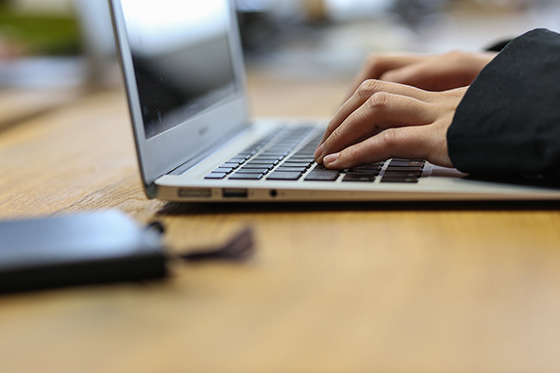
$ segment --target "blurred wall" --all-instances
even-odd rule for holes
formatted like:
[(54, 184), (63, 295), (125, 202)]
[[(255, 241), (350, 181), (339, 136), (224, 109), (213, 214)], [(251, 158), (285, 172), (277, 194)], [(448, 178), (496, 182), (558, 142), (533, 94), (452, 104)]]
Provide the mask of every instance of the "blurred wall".
[(26, 11), (52, 12), (61, 13), (71, 13), (72, 0), (11, 0), (9, 1), (19, 9)]

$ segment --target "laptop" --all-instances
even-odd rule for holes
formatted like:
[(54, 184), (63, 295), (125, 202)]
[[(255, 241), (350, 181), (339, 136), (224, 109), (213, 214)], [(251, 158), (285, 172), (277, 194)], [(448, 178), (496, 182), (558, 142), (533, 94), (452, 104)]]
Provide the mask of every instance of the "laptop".
[(508, 183), (474, 179), (454, 169), (438, 167), (422, 160), (392, 159), (343, 171), (327, 170), (313, 162), (313, 154), (328, 121), (291, 118), (252, 120), (248, 113), (243, 59), (234, 6), (228, 0), (160, 0), (156, 1), (110, 0), (117, 46), (125, 83), (143, 185), (147, 197), (176, 202), (355, 201), (537, 200), (560, 200), (560, 188), (548, 187), (533, 183)]

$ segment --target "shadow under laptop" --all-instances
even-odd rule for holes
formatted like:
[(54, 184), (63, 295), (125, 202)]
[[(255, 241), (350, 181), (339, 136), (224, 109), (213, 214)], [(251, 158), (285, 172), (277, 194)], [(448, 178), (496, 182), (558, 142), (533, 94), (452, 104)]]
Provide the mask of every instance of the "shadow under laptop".
[(520, 211), (527, 210), (536, 211), (540, 210), (547, 211), (560, 210), (560, 201), (413, 201), (400, 201), (398, 202), (333, 202), (261, 203), (217, 203), (213, 204), (191, 203), (167, 203), (157, 212), (157, 216), (201, 215), (258, 213), (263, 214), (321, 212), (376, 211), (499, 211)]

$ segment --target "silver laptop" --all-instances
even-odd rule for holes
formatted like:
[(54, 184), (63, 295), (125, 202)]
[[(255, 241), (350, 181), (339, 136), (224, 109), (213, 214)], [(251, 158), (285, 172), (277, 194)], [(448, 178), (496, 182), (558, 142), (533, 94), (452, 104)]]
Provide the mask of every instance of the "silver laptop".
[(248, 113), (242, 52), (233, 5), (228, 0), (161, 0), (155, 1), (111, 0), (114, 26), (127, 93), (142, 179), (147, 197), (171, 201), (217, 202), (268, 201), (417, 201), (440, 200), (515, 200), (560, 199), (560, 189), (544, 186), (476, 180), (454, 169), (437, 167), (421, 160), (394, 159), (341, 171), (327, 170), (313, 162), (313, 153), (328, 121), (315, 122), (290, 118), (265, 120), (251, 120)]

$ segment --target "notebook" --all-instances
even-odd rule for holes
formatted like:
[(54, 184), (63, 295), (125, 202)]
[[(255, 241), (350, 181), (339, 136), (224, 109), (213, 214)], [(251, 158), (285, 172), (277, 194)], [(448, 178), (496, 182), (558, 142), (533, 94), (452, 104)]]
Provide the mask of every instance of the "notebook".
[(291, 118), (251, 119), (247, 107), (244, 65), (234, 6), (228, 0), (160, 0), (151, 2), (132, 0), (111, 0), (113, 23), (127, 94), (137, 153), (144, 189), (148, 197), (177, 202), (352, 201), (433, 201), (456, 200), (545, 200), (560, 199), (560, 189), (532, 183), (510, 183), (475, 179), (454, 169), (438, 167), (421, 160), (393, 159), (341, 171), (327, 170), (313, 162), (313, 153), (328, 121)]

